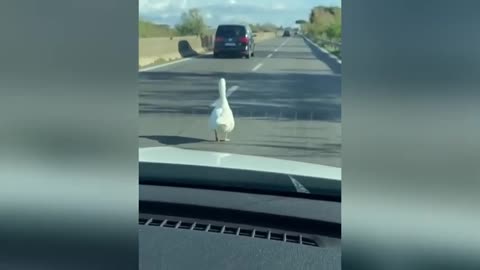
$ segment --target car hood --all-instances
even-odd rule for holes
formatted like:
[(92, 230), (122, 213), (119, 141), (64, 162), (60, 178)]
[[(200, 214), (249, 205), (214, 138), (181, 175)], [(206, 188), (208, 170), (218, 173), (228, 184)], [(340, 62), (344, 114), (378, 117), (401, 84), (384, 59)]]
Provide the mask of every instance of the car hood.
[(155, 163), (168, 164), (187, 165), (219, 168), (228, 169), (236, 169), (290, 175), (318, 178), (341, 181), (341, 168), (329, 166), (294, 161), (279, 159), (256, 156), (227, 153), (216, 152), (184, 149), (166, 146), (160, 147), (139, 148), (139, 162), (144, 163)]

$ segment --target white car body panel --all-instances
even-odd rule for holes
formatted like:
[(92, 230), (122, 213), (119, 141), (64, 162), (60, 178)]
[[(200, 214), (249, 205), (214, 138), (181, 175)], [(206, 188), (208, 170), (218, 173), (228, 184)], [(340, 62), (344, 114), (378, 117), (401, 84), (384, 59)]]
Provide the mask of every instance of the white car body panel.
[(329, 166), (294, 161), (264, 157), (216, 152), (185, 149), (167, 146), (139, 148), (139, 162), (158, 163), (176, 164), (200, 166), (236, 169), (258, 171), (311, 177), (328, 179), (341, 181), (341, 168)]

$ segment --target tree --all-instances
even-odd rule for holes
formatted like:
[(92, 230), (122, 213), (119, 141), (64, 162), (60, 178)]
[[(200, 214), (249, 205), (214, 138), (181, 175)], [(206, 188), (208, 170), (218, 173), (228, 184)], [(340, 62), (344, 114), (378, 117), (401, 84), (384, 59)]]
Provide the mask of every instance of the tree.
[(326, 38), (331, 39), (341, 39), (341, 8), (335, 7), (330, 7), (318, 6), (313, 8), (310, 12), (309, 16), (309, 20), (306, 24), (301, 24), (302, 30), (306, 35), (315, 40), (318, 39), (322, 39)]
[(341, 25), (337, 23), (333, 23), (335, 24), (330, 24), (327, 28), (325, 32), (328, 38), (331, 39), (340, 39), (341, 37)]
[(315, 21), (315, 11), (316, 10), (312, 9), (309, 16), (309, 21), (310, 23), (314, 23)]
[(295, 23), (298, 24), (305, 24), (308, 22), (304, 20), (296, 20)]
[(175, 27), (180, 35), (196, 35), (198, 36), (204, 34), (207, 28), (207, 26), (201, 14), (199, 9), (189, 9), (188, 12), (184, 12), (181, 17), (181, 22), (175, 26)]

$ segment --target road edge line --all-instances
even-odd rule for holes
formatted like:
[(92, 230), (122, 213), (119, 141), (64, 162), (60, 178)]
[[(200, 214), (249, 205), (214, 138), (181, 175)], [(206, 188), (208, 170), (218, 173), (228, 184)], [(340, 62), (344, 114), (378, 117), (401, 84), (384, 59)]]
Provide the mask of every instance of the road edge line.
[(260, 68), (263, 64), (263, 62), (262, 62), (258, 64), (250, 71), (253, 72), (254, 72)]
[(200, 54), (196, 56), (185, 58), (183, 58), (165, 63), (149, 67), (143, 68), (138, 70), (138, 72), (144, 72), (167, 66), (171, 65), (176, 64), (187, 61), (197, 58), (201, 57), (201, 56), (213, 54), (212, 52), (206, 52), (208, 53)]
[(324, 53), (328, 54), (331, 58), (333, 58), (338, 62), (336, 63), (342, 64), (342, 60), (338, 58), (338, 57), (333, 54), (332, 54), (325, 49), (320, 46), (308, 38), (309, 37), (303, 36), (303, 38), (316, 47), (321, 51)]

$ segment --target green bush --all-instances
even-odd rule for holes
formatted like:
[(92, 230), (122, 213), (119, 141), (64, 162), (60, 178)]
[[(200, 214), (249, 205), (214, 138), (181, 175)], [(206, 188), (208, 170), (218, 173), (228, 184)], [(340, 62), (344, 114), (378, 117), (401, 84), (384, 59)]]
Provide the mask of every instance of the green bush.
[(309, 22), (303, 25), (305, 27), (304, 32), (308, 35), (313, 38), (327, 38), (331, 40), (340, 40), (342, 32), (342, 12), (341, 8), (335, 7), (328, 7), (318, 6), (311, 10), (309, 18)]
[(203, 17), (198, 9), (191, 9), (187, 11), (189, 12), (184, 12), (181, 17), (181, 23), (176, 25), (177, 32), (181, 35), (197, 35), (199, 36), (207, 32), (207, 26), (204, 21)]
[(317, 39), (321, 39), (326, 38), (330, 40), (341, 40), (341, 8), (335, 7), (328, 7), (318, 6), (311, 10), (308, 23), (302, 25), (304, 34), (305, 32), (310, 38)]
[(323, 47), (331, 53), (337, 55), (335, 56), (341, 57), (341, 52), (339, 47), (330, 42), (341, 42), (342, 26), (341, 21), (341, 8), (335, 7), (328, 7), (318, 6), (311, 10), (308, 22), (301, 25), (303, 33), (309, 38), (316, 43)]
[(328, 39), (333, 40), (340, 40), (341, 38), (341, 24), (335, 23), (333, 23), (328, 26), (325, 32), (326, 35)]

